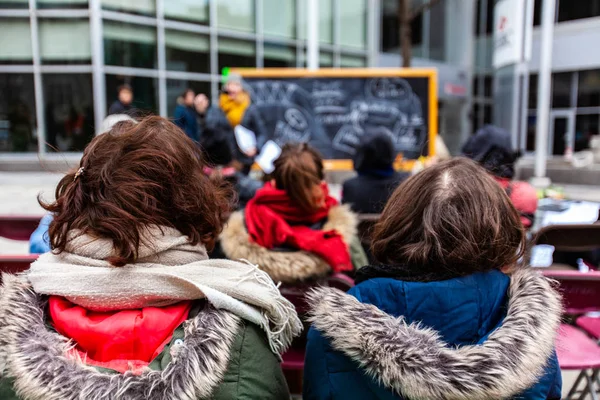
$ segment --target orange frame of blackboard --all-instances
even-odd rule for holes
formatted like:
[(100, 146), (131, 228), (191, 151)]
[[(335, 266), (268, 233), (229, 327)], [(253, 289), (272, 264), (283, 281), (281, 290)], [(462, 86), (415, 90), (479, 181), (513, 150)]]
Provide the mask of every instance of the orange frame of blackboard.
[[(429, 157), (435, 155), (435, 140), (438, 133), (438, 103), (437, 70), (432, 68), (327, 68), (314, 70), (287, 68), (265, 68), (261, 69), (245, 68), (232, 68), (229, 73), (236, 73), (245, 78), (293, 78), (316, 77), (347, 78), (369, 78), (384, 77), (429, 78), (429, 113), (428, 120), (429, 134)], [(346, 159), (336, 159), (334, 160), (325, 160), (324, 165), (327, 170), (353, 170), (352, 160)], [(411, 169), (416, 160), (403, 160), (399, 158), (396, 163), (397, 169)]]

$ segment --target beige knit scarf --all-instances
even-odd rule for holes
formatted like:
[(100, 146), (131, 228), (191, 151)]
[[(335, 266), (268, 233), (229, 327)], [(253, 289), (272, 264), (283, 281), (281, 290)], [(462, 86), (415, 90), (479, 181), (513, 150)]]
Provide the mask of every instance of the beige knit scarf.
[(144, 232), (138, 252), (138, 261), (118, 268), (104, 260), (113, 254), (112, 242), (107, 239), (98, 239), (75, 231), (71, 233), (65, 251), (59, 254), (45, 253), (32, 264), (27, 276), (35, 291), (41, 294), (62, 296), (74, 303), (91, 310), (102, 311), (132, 309), (150, 306), (162, 306), (184, 300), (207, 299), (214, 307), (229, 311), (242, 318), (259, 325), (266, 332), (273, 352), (280, 354), (289, 346), (293, 338), (301, 333), (302, 326), (293, 305), (280, 294), (277, 287), (266, 273), (250, 263), (208, 258), (204, 245), (190, 245), (187, 238), (175, 229), (152, 227)]

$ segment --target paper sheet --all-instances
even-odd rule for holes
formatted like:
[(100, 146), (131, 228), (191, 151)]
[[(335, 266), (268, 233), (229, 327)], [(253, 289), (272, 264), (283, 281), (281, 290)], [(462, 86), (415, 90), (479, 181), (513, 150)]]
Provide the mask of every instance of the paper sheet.
[(281, 148), (273, 141), (269, 139), (262, 148), (260, 153), (255, 159), (255, 161), (266, 174), (270, 174), (274, 170), (274, 166), (273, 162), (280, 156), (281, 152)]
[(234, 129), (235, 138), (238, 146), (242, 152), (246, 153), (257, 146), (256, 136), (254, 132), (246, 128), (241, 125), (237, 125)]
[(587, 202), (571, 202), (566, 210), (562, 212), (552, 212), (548, 211), (543, 214), (542, 226), (562, 224), (590, 224), (595, 222), (598, 220), (600, 205), (599, 203)]

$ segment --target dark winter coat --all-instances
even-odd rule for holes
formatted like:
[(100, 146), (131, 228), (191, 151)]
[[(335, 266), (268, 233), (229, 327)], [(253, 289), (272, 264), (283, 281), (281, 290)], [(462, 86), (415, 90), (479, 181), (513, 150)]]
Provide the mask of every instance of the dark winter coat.
[(27, 283), (13, 276), (3, 275), (3, 286), (0, 301), (0, 400), (112, 399), (133, 400), (250, 399), (289, 400), (289, 392), (277, 356), (272, 353), (264, 333), (259, 327), (223, 310), (218, 310), (209, 305), (200, 305), (190, 313), (190, 318), (176, 330), (170, 342), (141, 375), (123, 374), (106, 369), (87, 366), (82, 360), (67, 355), (72, 345), (48, 325), (44, 297), (35, 293)]
[(394, 172), (385, 175), (372, 173), (370, 174), (362, 173), (355, 177), (344, 182), (342, 193), (342, 203), (349, 204), (354, 212), (368, 214), (378, 214), (382, 212), (390, 196), (397, 187), (406, 179), (411, 175), (408, 173)]
[(179, 128), (181, 128), (188, 137), (198, 143), (198, 128), (196, 118), (196, 112), (193, 107), (187, 106), (183, 103), (182, 99), (178, 99), (178, 104), (175, 109), (173, 121)]
[(391, 278), (375, 278), (364, 281), (346, 293), (330, 288), (318, 288), (309, 297), (313, 325), (308, 334), (304, 375), (303, 398), (307, 400), (410, 399), (561, 399), (561, 376), (554, 348), (555, 336), (560, 323), (561, 309), (560, 296), (540, 274), (531, 270), (519, 270), (510, 277), (496, 270), (437, 282), (409, 282)]
[(109, 108), (108, 115), (119, 114), (125, 114), (130, 116), (134, 118), (137, 116), (137, 109), (136, 109), (130, 104), (126, 105), (121, 102), (122, 101), (116, 100)]

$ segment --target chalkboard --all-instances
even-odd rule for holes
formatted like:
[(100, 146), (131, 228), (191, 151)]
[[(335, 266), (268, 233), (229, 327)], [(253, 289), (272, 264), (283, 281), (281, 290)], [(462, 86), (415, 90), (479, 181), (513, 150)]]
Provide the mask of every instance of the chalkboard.
[(265, 124), (267, 137), (258, 137), (259, 145), (270, 139), (281, 145), (287, 142), (308, 142), (319, 150), (326, 159), (351, 159), (362, 136), (377, 133), (389, 134), (397, 152), (402, 154), (404, 159), (414, 159), (432, 154), (433, 146), (429, 145), (437, 131), (437, 107), (435, 70), (403, 69), (386, 70), (370, 69), (333, 69), (314, 71), (287, 69), (240, 70), (234, 70), (243, 77), (245, 85), (251, 96), (253, 107), (256, 107)]

